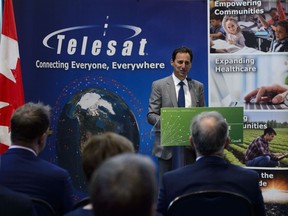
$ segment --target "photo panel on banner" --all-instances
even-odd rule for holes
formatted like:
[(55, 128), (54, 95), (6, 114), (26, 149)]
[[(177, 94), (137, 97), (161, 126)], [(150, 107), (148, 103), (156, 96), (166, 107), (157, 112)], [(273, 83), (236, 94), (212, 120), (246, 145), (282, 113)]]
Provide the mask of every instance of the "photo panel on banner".
[[(257, 171), (260, 176), (260, 184), (264, 199), (267, 216), (278, 215), (286, 215), (288, 210), (288, 121), (288, 24), (287, 17), (288, 1), (284, 0), (220, 1), (214, 0), (209, 2), (209, 47), (209, 107), (236, 107), (240, 106), (244, 108), (243, 127), (243, 144), (231, 144), (226, 151), (226, 159), (232, 163)], [(271, 163), (261, 163), (250, 158), (249, 152), (254, 140), (263, 138), (265, 128), (271, 128), (275, 131), (276, 135), (268, 141), (268, 148), (272, 157), (267, 157)], [(253, 160), (253, 163), (248, 162)]]

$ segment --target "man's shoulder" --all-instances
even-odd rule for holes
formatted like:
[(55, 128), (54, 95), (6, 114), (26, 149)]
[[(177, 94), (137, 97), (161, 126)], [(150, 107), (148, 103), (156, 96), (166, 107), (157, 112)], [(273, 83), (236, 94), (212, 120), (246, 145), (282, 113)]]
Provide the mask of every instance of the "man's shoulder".
[(195, 164), (191, 164), (180, 168), (166, 172), (165, 174), (164, 172), (163, 178), (175, 178), (173, 177), (180, 178), (181, 176), (185, 176), (186, 172), (188, 174), (192, 173), (193, 168), (194, 170)]
[(236, 172), (237, 172), (237, 174), (243, 178), (243, 177), (248, 176), (250, 177), (253, 176), (257, 178), (259, 177), (259, 175), (255, 170), (245, 167), (244, 167), (237, 165), (232, 164), (228, 165)]
[(174, 81), (173, 80), (171, 75), (164, 77), (156, 80), (152, 82), (158, 84), (160, 83), (163, 83), (168, 81), (172, 81), (170, 80)]
[(216, 162), (213, 164), (210, 162), (213, 161), (214, 158), (213, 158), (208, 161), (207, 163), (207, 160), (205, 161), (202, 160), (202, 162), (196, 162), (192, 164), (184, 166), (184, 167), (166, 172), (164, 175), (168, 176), (168, 178), (176, 176), (179, 176), (184, 174), (187, 173), (187, 174), (195, 171), (196, 172), (201, 172), (201, 171), (205, 172), (205, 168), (204, 170), (203, 167), (217, 167), (215, 166), (222, 168), (223, 166), (223, 171), (227, 171), (227, 170), (232, 173), (236, 173), (246, 175), (258, 176), (258, 174), (255, 170), (244, 167), (237, 165), (221, 161), (218, 158), (214, 160)]
[(263, 136), (262, 135), (257, 137), (254, 139), (254, 142), (266, 142)]
[(250, 145), (254, 145), (258, 143), (258, 142), (263, 140), (264, 139), (260, 136), (259, 136), (255, 138), (251, 141)]
[(48, 174), (48, 172), (54, 174), (52, 175), (66, 176), (68, 175), (68, 171), (61, 167), (56, 164), (53, 163), (45, 160), (41, 158), (39, 158), (38, 163), (41, 163), (41, 166), (46, 169), (42, 171)]
[(197, 80), (189, 78), (187, 78), (188, 83), (192, 83), (194, 85), (203, 86), (203, 83)]

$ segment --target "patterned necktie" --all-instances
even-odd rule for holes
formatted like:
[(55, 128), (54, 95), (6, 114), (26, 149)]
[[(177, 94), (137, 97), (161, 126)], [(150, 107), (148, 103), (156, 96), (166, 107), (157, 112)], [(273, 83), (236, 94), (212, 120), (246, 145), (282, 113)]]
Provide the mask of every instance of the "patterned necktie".
[(178, 107), (185, 107), (185, 100), (184, 87), (183, 89), (184, 82), (182, 81), (177, 84), (181, 86), (180, 87), (178, 94)]

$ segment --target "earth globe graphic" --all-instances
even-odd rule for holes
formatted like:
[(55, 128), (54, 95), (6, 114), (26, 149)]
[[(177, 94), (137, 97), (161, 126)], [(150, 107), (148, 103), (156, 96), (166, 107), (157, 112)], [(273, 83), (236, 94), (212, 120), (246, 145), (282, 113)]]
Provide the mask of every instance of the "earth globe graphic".
[(109, 131), (117, 133), (124, 136), (133, 142), (136, 151), (138, 151), (140, 138), (138, 125), (135, 116), (123, 99), (116, 94), (103, 88), (89, 88), (75, 94), (64, 106), (60, 114), (56, 131), (56, 151), (58, 164), (70, 172), (74, 188), (85, 193), (87, 192), (87, 185), (84, 173), (82, 169), (81, 153), (86, 142), (90, 136), (100, 134)]

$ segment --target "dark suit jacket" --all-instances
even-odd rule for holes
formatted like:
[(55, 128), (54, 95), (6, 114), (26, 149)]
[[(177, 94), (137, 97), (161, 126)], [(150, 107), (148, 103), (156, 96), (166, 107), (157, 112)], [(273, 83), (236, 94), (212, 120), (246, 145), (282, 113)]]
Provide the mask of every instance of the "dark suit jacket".
[[(175, 87), (172, 76), (173, 75), (157, 80), (152, 83), (152, 88), (149, 103), (147, 118), (148, 122), (155, 127), (155, 131), (154, 143), (152, 153), (155, 156), (167, 160), (172, 157), (172, 150), (170, 147), (166, 147), (160, 146), (160, 121), (159, 123), (160, 115), (160, 109), (163, 107), (178, 107)], [(187, 78), (190, 93), (191, 97), (192, 107), (201, 107), (205, 106), (204, 87), (202, 83), (198, 81)]]
[(210, 156), (201, 158), (193, 164), (168, 172), (163, 175), (163, 182), (162, 187), (160, 190), (157, 207), (158, 215), (164, 215), (167, 213), (167, 209), (171, 201), (178, 196), (187, 193), (200, 190), (217, 189), (226, 190), (239, 193), (247, 197), (255, 205), (256, 215), (261, 216), (265, 215), (264, 203), (261, 191), (259, 185), (259, 176), (257, 172), (238, 166), (227, 163), (225, 160), (219, 157)]
[(62, 214), (70, 210), (73, 205), (72, 195), (73, 191), (72, 186), (71, 179), (67, 171), (55, 165), (37, 157), (31, 152), (27, 150), (18, 148), (16, 149), (9, 149), (1, 156), (0, 179), (0, 184), (1, 184), (15, 191), (23, 193), (27, 195), (45, 200), (53, 206), (56, 212)]
[(7, 215), (8, 216), (24, 216), (22, 215), (29, 216), (33, 216), (37, 214), (34, 211), (32, 202), (30, 198), (29, 197), (19, 193), (13, 191), (1, 185), (0, 186), (0, 215), (3, 216)]

